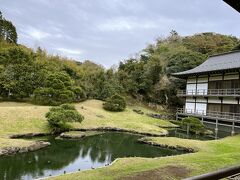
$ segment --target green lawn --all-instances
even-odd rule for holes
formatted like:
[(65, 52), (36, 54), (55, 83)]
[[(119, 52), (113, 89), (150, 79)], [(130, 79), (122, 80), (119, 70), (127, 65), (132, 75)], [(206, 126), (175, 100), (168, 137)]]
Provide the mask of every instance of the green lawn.
[[(128, 130), (134, 130), (141, 133), (148, 132), (158, 135), (164, 134), (168, 131), (158, 126), (168, 126), (172, 127), (176, 126), (167, 121), (160, 120), (151, 118), (144, 115), (140, 115), (132, 111), (133, 107), (129, 107), (123, 112), (109, 112), (105, 111), (102, 107), (102, 101), (94, 100), (90, 100), (88, 101), (76, 104), (76, 107), (79, 112), (84, 115), (85, 119), (81, 124), (77, 123), (73, 124), (73, 127), (78, 128), (86, 128), (107, 127), (111, 127), (122, 128)], [(21, 141), (12, 139), (8, 139), (9, 135), (14, 134), (23, 133), (27, 133), (48, 132), (47, 123), (45, 117), (45, 113), (48, 112), (49, 108), (48, 106), (41, 106), (24, 103), (6, 102), (2, 102), (0, 105), (0, 147), (4, 147), (9, 146), (5, 143), (2, 143), (4, 138), (11, 146), (11, 143), (17, 146), (17, 142), (23, 142)], [(145, 112), (151, 112), (148, 109), (139, 107)]]
[[(160, 170), (165, 170), (170, 167), (176, 167), (176, 169), (186, 169), (188, 173), (183, 176), (187, 176), (186, 177), (200, 174), (226, 167), (240, 163), (240, 136), (229, 137), (221, 140), (213, 141), (208, 141), (186, 140), (176, 138), (160, 137), (156, 137), (148, 138), (148, 141), (151, 141), (155, 143), (164, 144), (175, 146), (192, 147), (199, 152), (193, 153), (180, 155), (176, 156), (157, 158), (123, 158), (119, 159), (114, 163), (110, 166), (93, 170), (89, 170), (75, 173), (67, 175), (64, 175), (53, 178), (54, 180), (79, 179), (92, 179), (90, 180), (99, 179), (123, 179), (127, 178), (134, 179), (138, 179), (147, 174), (149, 178), (153, 177), (154, 173), (162, 171)], [(164, 171), (165, 173), (159, 175), (165, 179), (181, 179), (180, 176), (171, 171)]]
[(142, 133), (150, 133), (154, 134), (159, 135), (167, 133), (167, 132), (164, 128), (160, 128), (161, 126), (164, 127), (174, 127), (176, 126), (168, 121), (166, 121), (152, 118), (145, 115), (140, 115), (132, 111), (132, 109), (136, 108), (140, 109), (144, 112), (151, 112), (151, 111), (145, 108), (141, 107), (127, 107), (126, 111), (120, 112), (113, 112), (105, 111), (102, 107), (102, 101), (95, 100), (92, 100), (77, 104), (76, 103), (76, 107), (79, 112), (84, 115), (85, 119), (81, 124), (77, 123), (73, 125), (77, 128), (87, 128), (110, 127), (115, 127), (124, 129), (129, 130), (133, 130)]

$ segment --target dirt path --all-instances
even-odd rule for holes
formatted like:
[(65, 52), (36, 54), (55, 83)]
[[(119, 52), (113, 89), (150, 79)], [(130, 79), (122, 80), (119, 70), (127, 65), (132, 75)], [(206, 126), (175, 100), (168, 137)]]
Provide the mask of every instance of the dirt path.
[(161, 168), (152, 170), (139, 173), (133, 176), (129, 176), (121, 179), (128, 180), (163, 180), (176, 179), (180, 179), (188, 177), (191, 171), (191, 170), (183, 166), (168, 166)]

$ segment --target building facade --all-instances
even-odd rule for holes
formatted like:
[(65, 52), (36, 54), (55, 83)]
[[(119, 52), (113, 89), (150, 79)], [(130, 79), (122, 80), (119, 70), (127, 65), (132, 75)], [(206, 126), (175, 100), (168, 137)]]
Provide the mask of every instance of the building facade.
[(185, 103), (183, 108), (178, 110), (177, 115), (194, 116), (201, 118), (203, 121), (208, 120), (213, 123), (218, 124), (223, 124), (227, 126), (231, 126), (233, 128), (240, 128), (240, 107), (240, 51), (232, 52), (211, 56), (203, 63), (195, 68), (190, 70), (173, 74), (173, 76), (184, 79), (186, 79), (186, 90), (178, 90), (178, 96), (185, 99)]

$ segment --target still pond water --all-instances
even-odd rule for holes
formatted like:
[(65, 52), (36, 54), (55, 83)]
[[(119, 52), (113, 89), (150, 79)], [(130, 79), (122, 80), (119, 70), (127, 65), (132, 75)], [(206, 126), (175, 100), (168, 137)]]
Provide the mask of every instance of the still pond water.
[(22, 179), (26, 180), (63, 174), (65, 171), (67, 173), (76, 171), (106, 166), (117, 158), (126, 157), (158, 157), (181, 154), (184, 152), (180, 151), (163, 148), (161, 148), (139, 143), (136, 141), (142, 136), (124, 133), (112, 133), (108, 132), (108, 133), (85, 138), (81, 140), (56, 140), (52, 137), (48, 137), (47, 141), (51, 142), (51, 146), (38, 151), (0, 158), (0, 180), (9, 180)]

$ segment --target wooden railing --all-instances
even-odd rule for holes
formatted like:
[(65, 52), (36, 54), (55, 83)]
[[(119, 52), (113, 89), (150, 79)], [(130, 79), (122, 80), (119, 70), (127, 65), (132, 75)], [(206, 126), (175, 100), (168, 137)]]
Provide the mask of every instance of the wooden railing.
[(230, 167), (216, 171), (205, 174), (184, 179), (185, 180), (216, 180), (225, 178), (233, 180), (235, 179), (236, 180), (240, 178), (240, 166), (233, 166), (235, 167)]
[(199, 89), (195, 90), (179, 90), (177, 93), (178, 96), (240, 96), (240, 89)]
[(177, 113), (180, 114), (190, 115), (204, 117), (209, 117), (218, 119), (222, 119), (233, 120), (240, 121), (240, 113), (223, 112), (211, 111), (205, 111), (199, 110), (187, 109), (179, 108), (178, 110), (177, 108)]

